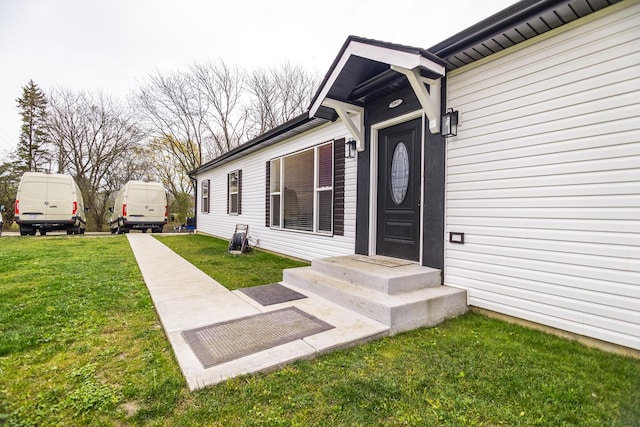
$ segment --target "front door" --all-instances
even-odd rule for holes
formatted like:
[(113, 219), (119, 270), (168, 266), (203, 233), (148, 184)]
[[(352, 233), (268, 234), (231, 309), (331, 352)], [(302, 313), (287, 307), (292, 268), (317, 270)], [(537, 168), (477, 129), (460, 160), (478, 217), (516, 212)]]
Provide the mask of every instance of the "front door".
[(421, 176), (421, 133), (422, 119), (417, 119), (380, 130), (378, 134), (378, 162), (376, 254), (415, 261), (419, 261), (420, 251), (420, 218), (421, 188), (420, 182)]

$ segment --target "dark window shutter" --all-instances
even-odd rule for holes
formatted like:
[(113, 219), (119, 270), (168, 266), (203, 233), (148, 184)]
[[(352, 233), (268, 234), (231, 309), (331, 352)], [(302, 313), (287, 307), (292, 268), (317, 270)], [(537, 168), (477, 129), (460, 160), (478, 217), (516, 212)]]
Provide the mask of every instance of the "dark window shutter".
[(230, 174), (227, 174), (227, 197), (226, 213), (229, 214), (230, 212), (230, 189), (230, 182), (229, 184), (230, 178)]
[(270, 166), (271, 162), (267, 160), (266, 165), (266, 185), (265, 208), (265, 227), (270, 227)]
[(238, 200), (237, 213), (239, 216), (242, 212), (242, 170), (238, 170), (238, 192), (237, 196)]
[(334, 160), (333, 205), (333, 234), (335, 235), (344, 236), (344, 216), (345, 182), (345, 139), (343, 138), (338, 140), (334, 141)]
[(209, 178), (207, 181), (207, 199), (206, 212), (209, 213), (210, 213), (211, 198), (211, 183)]

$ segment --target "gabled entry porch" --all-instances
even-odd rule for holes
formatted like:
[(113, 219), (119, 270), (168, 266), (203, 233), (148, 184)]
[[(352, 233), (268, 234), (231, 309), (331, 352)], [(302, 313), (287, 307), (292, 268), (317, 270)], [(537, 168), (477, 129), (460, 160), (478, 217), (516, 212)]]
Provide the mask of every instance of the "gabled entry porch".
[(357, 147), (357, 176), (355, 254), (371, 256), (380, 255), (412, 261), (424, 266), (435, 268), (443, 268), (444, 246), (444, 140), (440, 134), (440, 113), (444, 106), (444, 85), (445, 67), (441, 59), (421, 49), (350, 36), (322, 83), (310, 108), (310, 116), (333, 120), (340, 119), (348, 129)]

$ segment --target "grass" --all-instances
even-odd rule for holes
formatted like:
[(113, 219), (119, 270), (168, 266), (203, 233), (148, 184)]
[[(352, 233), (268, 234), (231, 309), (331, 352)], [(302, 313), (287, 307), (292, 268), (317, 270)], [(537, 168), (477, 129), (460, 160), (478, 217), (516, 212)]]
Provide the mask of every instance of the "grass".
[(282, 269), (293, 268), (309, 265), (308, 263), (278, 256), (272, 253), (259, 250), (254, 250), (239, 256), (228, 254), (228, 241), (199, 234), (194, 235), (174, 236), (157, 236), (160, 241), (176, 252), (230, 290), (278, 282), (282, 280)]
[[(503, 425), (590, 426), (632, 426), (640, 424), (640, 361), (587, 348), (577, 343), (472, 313), (447, 322), (436, 328), (418, 330), (329, 354), (310, 361), (301, 361), (274, 372), (241, 377), (190, 394), (177, 367), (125, 237), (66, 237), (0, 238), (0, 425), (20, 425), (287, 426), (499, 426)], [(207, 249), (209, 241), (190, 238), (189, 243)]]

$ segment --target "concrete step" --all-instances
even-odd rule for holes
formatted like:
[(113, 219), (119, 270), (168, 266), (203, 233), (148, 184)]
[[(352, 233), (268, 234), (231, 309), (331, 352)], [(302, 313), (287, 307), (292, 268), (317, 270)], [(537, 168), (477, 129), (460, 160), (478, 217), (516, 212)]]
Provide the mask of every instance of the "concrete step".
[(315, 294), (335, 303), (389, 326), (391, 335), (420, 327), (437, 325), (446, 319), (462, 314), (467, 310), (466, 297), (466, 291), (446, 286), (429, 287), (396, 295), (391, 295), (360, 286), (351, 282), (317, 271), (312, 266), (285, 270), (283, 274), (283, 283), (294, 288), (298, 288)]
[(390, 295), (397, 295), (421, 289), (432, 287), (439, 287), (441, 283), (441, 270), (421, 266), (409, 261), (379, 256), (351, 255), (318, 259), (312, 261), (312, 270), (373, 290)]

